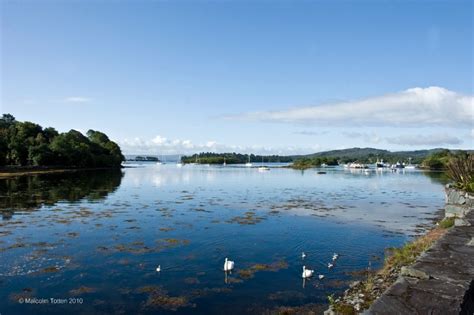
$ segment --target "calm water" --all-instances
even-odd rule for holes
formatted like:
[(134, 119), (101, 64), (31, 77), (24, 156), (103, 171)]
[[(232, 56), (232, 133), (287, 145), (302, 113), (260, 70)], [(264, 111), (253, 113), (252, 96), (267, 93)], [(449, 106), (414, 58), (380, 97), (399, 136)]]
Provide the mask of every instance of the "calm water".
[[(172, 164), (158, 166), (150, 164), (119, 171), (86, 172), (64, 175), (49, 175), (25, 177), (0, 181), (0, 314), (51, 313), (98, 314), (109, 313), (234, 314), (277, 313), (280, 307), (324, 308), (329, 294), (342, 292), (371, 264), (372, 268), (380, 267), (385, 248), (402, 244), (411, 236), (422, 232), (444, 204), (443, 181), (439, 174), (346, 171), (342, 169), (327, 169), (327, 174), (318, 174), (314, 169), (305, 172), (276, 168), (266, 172), (240, 167), (225, 167), (187, 166), (179, 168)], [(68, 304), (19, 304), (21, 298), (65, 299)], [(315, 278), (304, 283), (301, 277), (303, 264), (326, 277), (322, 280)], [(235, 261), (235, 270), (226, 276), (222, 269), (225, 256)], [(326, 267), (334, 251), (341, 255), (331, 271)], [(302, 250), (308, 255), (304, 260), (300, 259)], [(162, 269), (161, 274), (154, 271), (159, 264)]]

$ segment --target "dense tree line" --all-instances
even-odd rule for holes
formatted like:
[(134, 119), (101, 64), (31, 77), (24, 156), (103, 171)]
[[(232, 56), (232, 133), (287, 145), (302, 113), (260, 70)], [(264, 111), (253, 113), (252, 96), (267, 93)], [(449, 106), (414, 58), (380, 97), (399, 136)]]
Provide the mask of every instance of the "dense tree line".
[(325, 157), (314, 157), (310, 158), (302, 158), (295, 161), (291, 166), (292, 168), (297, 169), (305, 169), (309, 168), (318, 167), (322, 165), (323, 164), (325, 164), (329, 166), (334, 166), (338, 165), (338, 161), (337, 158)]
[(264, 162), (280, 162), (284, 163), (291, 162), (293, 159), (289, 156), (282, 156), (274, 155), (266, 156), (250, 154), (230, 153), (218, 153), (206, 152), (182, 157), (181, 160), (184, 163), (216, 164), (222, 164), (225, 157), (225, 162), (228, 164), (243, 164), (248, 162), (250, 157), (250, 162), (255, 163), (255, 162), (259, 163)]
[(444, 170), (448, 168), (448, 164), (454, 159), (466, 159), (474, 153), (466, 151), (461, 150), (451, 151), (447, 149), (444, 149), (437, 152), (431, 154), (422, 161), (421, 166), (428, 169), (437, 170)]
[(4, 114), (0, 120), (0, 166), (49, 166), (72, 167), (119, 167), (124, 159), (119, 146), (108, 138), (105, 134), (98, 131), (89, 130), (86, 136), (74, 129), (64, 133), (60, 133), (51, 127), (43, 128), (39, 125), (31, 122), (23, 122), (17, 121), (11, 114)]

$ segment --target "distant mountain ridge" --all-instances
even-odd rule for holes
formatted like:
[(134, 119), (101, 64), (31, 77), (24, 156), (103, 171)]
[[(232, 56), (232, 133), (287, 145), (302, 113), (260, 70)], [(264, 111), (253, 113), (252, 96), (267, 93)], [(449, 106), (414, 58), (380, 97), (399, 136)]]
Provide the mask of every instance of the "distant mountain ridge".
[(413, 158), (425, 157), (431, 154), (446, 150), (442, 148), (427, 149), (423, 150), (403, 151), (392, 151), (367, 147), (363, 148), (355, 147), (346, 149), (334, 150), (319, 152), (306, 155), (300, 155), (300, 157), (342, 157), (349, 157), (353, 158), (362, 157), (370, 155), (377, 156), (391, 155), (400, 156), (410, 156)]
[[(294, 161), (299, 159), (312, 158), (321, 158), (336, 159), (345, 163), (353, 161), (368, 162), (374, 162), (378, 159), (393, 163), (398, 161), (407, 162), (410, 157), (412, 163), (417, 164), (421, 163), (424, 159), (433, 154), (449, 150), (445, 148), (437, 148), (420, 150), (404, 151), (392, 151), (367, 147), (363, 148), (356, 147), (352, 148), (326, 151), (303, 155), (271, 156), (274, 157)], [(187, 155), (166, 155), (162, 156), (150, 154), (143, 154), (140, 156), (146, 156), (157, 157), (161, 160), (163, 157), (166, 162), (175, 162), (181, 158), (191, 158), (193, 163), (195, 155), (185, 156)], [(234, 155), (239, 153), (213, 153), (214, 155), (223, 157), (225, 156), (230, 158), (230, 155)], [(135, 159), (134, 158), (139, 155), (126, 155), (127, 160)], [(252, 161), (261, 161), (261, 156), (259, 155), (252, 159)], [(246, 162), (247, 154), (242, 163)], [(461, 150), (450, 150), (452, 152), (456, 152)], [(463, 150), (469, 152), (473, 152), (473, 150)], [(268, 155), (264, 157), (269, 157), (272, 155)]]

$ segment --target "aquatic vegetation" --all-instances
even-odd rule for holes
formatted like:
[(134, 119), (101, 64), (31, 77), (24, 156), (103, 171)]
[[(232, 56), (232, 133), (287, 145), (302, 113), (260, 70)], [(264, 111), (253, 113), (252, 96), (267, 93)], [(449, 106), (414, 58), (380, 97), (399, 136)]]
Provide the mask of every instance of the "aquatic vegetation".
[(167, 232), (175, 230), (175, 228), (167, 227), (163, 227), (158, 229), (161, 231), (166, 232)]
[(303, 293), (296, 291), (279, 291), (269, 294), (268, 299), (271, 300), (276, 300), (284, 302), (297, 300), (301, 300), (305, 298), (305, 296)]
[(298, 314), (313, 315), (322, 314), (325, 310), (324, 305), (313, 303), (303, 305), (299, 306), (279, 306), (269, 310), (265, 310), (262, 314), (271, 315), (300, 315)]
[(74, 289), (70, 290), (69, 293), (72, 296), (78, 296), (83, 294), (92, 293), (93, 293), (97, 291), (97, 289), (90, 287), (85, 286), (81, 286), (81, 287)]
[(243, 279), (249, 279), (254, 277), (254, 275), (255, 271), (251, 269), (241, 269), (237, 271), (238, 275)]
[(184, 283), (189, 284), (199, 284), (200, 282), (198, 278), (194, 277), (189, 277), (184, 279)]
[(143, 305), (143, 309), (156, 308), (162, 308), (162, 309), (175, 311), (180, 308), (185, 307), (195, 307), (195, 304), (189, 302), (188, 298), (184, 296), (172, 296), (168, 295), (166, 290), (161, 287), (157, 286), (146, 286), (138, 289), (137, 292), (142, 293), (148, 293), (148, 298)]
[(243, 279), (248, 279), (253, 278), (255, 273), (261, 271), (265, 271), (276, 272), (282, 269), (286, 269), (288, 268), (288, 264), (287, 262), (283, 260), (279, 260), (270, 264), (262, 264), (258, 263), (253, 265), (249, 268), (245, 269), (241, 269), (237, 271), (238, 275)]
[(41, 272), (44, 273), (52, 273), (60, 271), (60, 268), (57, 266), (52, 266), (44, 268)]
[(244, 212), (244, 216), (236, 216), (226, 222), (231, 223), (237, 223), (243, 225), (254, 225), (260, 222), (266, 218), (262, 217), (259, 217), (255, 216), (255, 212), (251, 211)]
[[(382, 255), (385, 246), (398, 245), (406, 236), (406, 229), (399, 231), (386, 224), (398, 221), (400, 226), (428, 221), (433, 208), (439, 208), (435, 193), (419, 193), (411, 187), (396, 188), (397, 181), (379, 181), (380, 190), (371, 190), (369, 181), (358, 179), (347, 184), (328, 172), (322, 185), (310, 170), (304, 176), (288, 169), (275, 170), (284, 176), (268, 186), (254, 179), (256, 172), (245, 170), (245, 185), (234, 185), (230, 166), (222, 177), (214, 170), (207, 171), (216, 176), (209, 182), (201, 181), (204, 172), (197, 167), (180, 170), (191, 173), (189, 184), (180, 187), (173, 172), (171, 184), (152, 190), (147, 180), (152, 170), (126, 169), (125, 185), (105, 199), (88, 199), (49, 204), (28, 213), (16, 212), (8, 219), (0, 220), (0, 247), (5, 249), (13, 244), (25, 244), (0, 254), (6, 268), (0, 274), (0, 292), (7, 298), (11, 292), (9, 277), (18, 284), (16, 292), (23, 286), (41, 288), (41, 295), (58, 292), (66, 281), (67, 296), (84, 295), (89, 302), (86, 311), (128, 313), (174, 312), (211, 314), (218, 312), (213, 304), (216, 300), (231, 299), (232, 310), (238, 313), (276, 314), (321, 313), (314, 305), (301, 305), (307, 301), (323, 302), (325, 292), (344, 291), (348, 286), (350, 276), (343, 272), (361, 267), (372, 254)], [(289, 266), (283, 257), (292, 257), (291, 262), (297, 259), (302, 245), (314, 262), (323, 261), (322, 255), (333, 242), (348, 255), (361, 250), (348, 264), (343, 263), (327, 280), (306, 282), (306, 289), (301, 290), (300, 270)], [(368, 212), (374, 213), (382, 207), (397, 213), (397, 218), (382, 216), (365, 220), (372, 226), (380, 224), (381, 228), (366, 229), (362, 226), (354, 226), (346, 220), (322, 219), (311, 215), (339, 215), (344, 209), (351, 213), (352, 221)], [(238, 259), (237, 269), (226, 276), (220, 271), (225, 256)], [(69, 190), (74, 189), (74, 178), (69, 178), (62, 184)], [(247, 293), (252, 294), (252, 305), (242, 304)], [(346, 231), (353, 232), (354, 238), (341, 237)], [(154, 271), (158, 264), (164, 266), (160, 274)], [(236, 169), (237, 176), (243, 176), (244, 171)], [(337, 193), (331, 190), (337, 182)], [(185, 203), (176, 206), (175, 199)], [(163, 166), (158, 172), (168, 172)], [(372, 246), (365, 245), (375, 239)], [(190, 188), (183, 193), (182, 187)], [(383, 239), (384, 233), (391, 238)], [(427, 182), (422, 179), (415, 184)]]
[(36, 292), (37, 291), (31, 288), (23, 288), (21, 292), (11, 293), (9, 296), (9, 300), (13, 302), (18, 302), (19, 299), (24, 299), (26, 298), (33, 297)]
[(170, 238), (166, 238), (162, 240), (158, 240), (157, 242), (164, 242), (170, 245), (186, 245), (190, 243), (190, 241), (185, 239), (178, 239)]

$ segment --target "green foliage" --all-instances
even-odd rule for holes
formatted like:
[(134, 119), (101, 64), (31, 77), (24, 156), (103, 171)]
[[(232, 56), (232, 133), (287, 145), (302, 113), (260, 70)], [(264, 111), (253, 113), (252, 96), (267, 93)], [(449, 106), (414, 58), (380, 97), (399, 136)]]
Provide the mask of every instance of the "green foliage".
[(442, 220), (439, 224), (440, 227), (446, 229), (452, 227), (454, 225), (455, 217), (449, 217), (451, 218), (446, 218)]
[(326, 157), (314, 157), (312, 158), (305, 158), (299, 159), (294, 162), (291, 167), (295, 169), (305, 169), (309, 168), (318, 167), (322, 165), (323, 164), (329, 165), (331, 166), (338, 165), (338, 162), (336, 158)]
[(66, 133), (59, 133), (53, 128), (43, 128), (39, 125), (29, 122), (22, 122), (16, 121), (12, 115), (4, 114), (0, 120), (0, 166), (10, 165), (13, 166), (50, 166), (73, 167), (119, 167), (124, 158), (118, 145), (108, 139), (106, 135), (98, 131), (88, 130), (87, 137), (78, 131), (72, 130)]
[[(216, 164), (224, 164), (224, 157), (227, 164), (242, 164), (247, 163), (249, 159), (249, 155), (245, 154), (235, 153), (215, 153), (208, 152), (204, 153), (201, 153), (190, 156), (185, 156), (180, 159), (184, 163)], [(250, 162), (255, 163), (261, 163), (263, 157), (263, 162), (291, 162), (292, 158), (288, 156), (279, 156), (277, 155), (265, 156), (250, 154)]]
[(447, 165), (447, 164), (453, 153), (450, 151), (446, 149), (436, 152), (431, 154), (426, 158), (422, 161), (422, 166), (429, 169), (436, 170), (441, 170), (446, 169)]
[(460, 189), (465, 191), (474, 192), (474, 154), (469, 154), (462, 152), (457, 154), (457, 156), (452, 157), (447, 163), (447, 175), (453, 180), (456, 187)]

